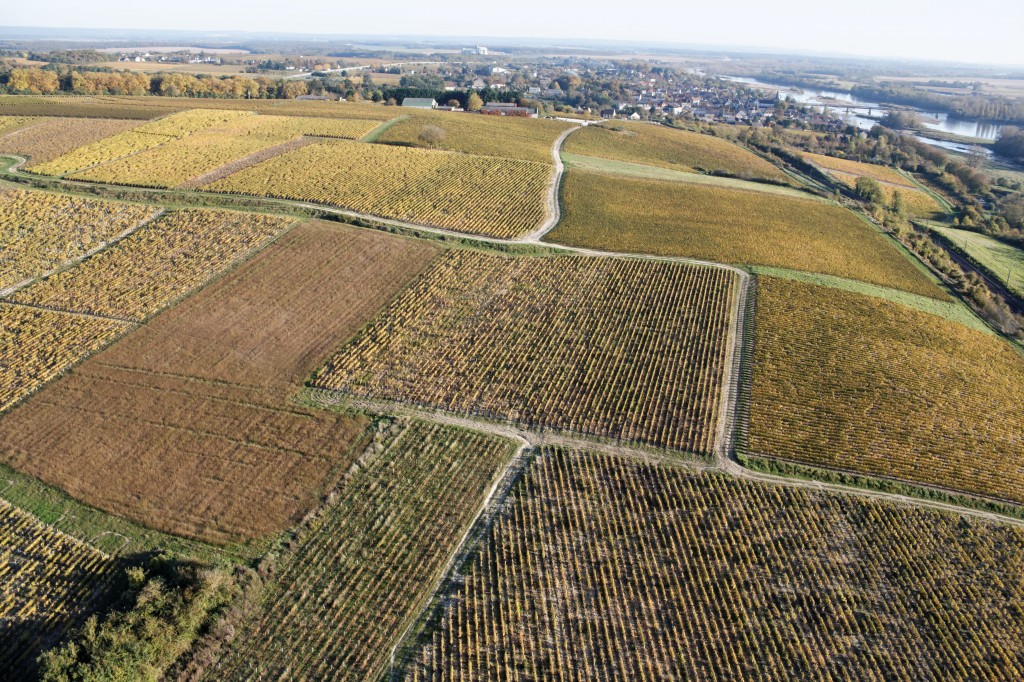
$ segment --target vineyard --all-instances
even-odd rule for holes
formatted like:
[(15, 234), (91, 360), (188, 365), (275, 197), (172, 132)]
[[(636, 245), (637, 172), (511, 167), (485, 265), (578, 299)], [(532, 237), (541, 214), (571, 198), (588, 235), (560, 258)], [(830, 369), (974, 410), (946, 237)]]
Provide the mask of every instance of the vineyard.
[(201, 210), (182, 210), (173, 212), (137, 230), (113, 246), (97, 253), (76, 266), (42, 279), (9, 297), (11, 301), (45, 307), (140, 321), (204, 283), (212, 276), (235, 261), (264, 245), (291, 224), (291, 219), (260, 214)]
[(0, 188), (0, 244), (4, 245), (0, 259), (0, 292), (37, 277), (81, 256), (139, 225), (155, 214), (153, 207), (80, 198), (71, 196)]
[(824, 169), (857, 177), (867, 177), (882, 183), (905, 187), (909, 189), (918, 189), (914, 182), (895, 170), (883, 165), (865, 163), (824, 155), (809, 153), (803, 153), (804, 157), (812, 163)]
[(362, 416), (301, 409), (287, 399), (326, 356), (357, 331), (436, 254), (435, 248), (420, 242), (331, 224), (309, 223), (296, 227), (260, 254), (79, 366), (71, 375), (49, 386), (0, 421), (0, 456), (4, 463), (61, 488), (83, 502), (158, 530), (221, 544), (280, 533), (303, 517), (351, 464), (367, 421)]
[(712, 450), (736, 275), (723, 269), (674, 263), (605, 258), (512, 258), (467, 251), (448, 252), (333, 359), (314, 379), (313, 385), (358, 396), (398, 400), (540, 428), (551, 428), (702, 453)]
[(552, 174), (552, 166), (531, 162), (411, 148), (337, 141), (309, 145), (243, 170), (206, 186), (208, 190), (309, 201), (342, 207), (379, 216), (502, 238), (516, 238), (531, 231), (545, 219), (545, 193)]
[(421, 608), (460, 537), (483, 502), (488, 486), (512, 455), (511, 442), (446, 426), (385, 421), (335, 494), (325, 512), (311, 524), (260, 611), (236, 639), (233, 649), (209, 675), (209, 680), (249, 679), (255, 664), (263, 677), (329, 680), (376, 680), (385, 672), (392, 646)]
[(422, 112), (400, 121), (391, 126), (376, 140), (380, 143), (425, 146), (419, 137), (425, 126), (435, 126), (444, 131), (444, 140), (437, 144), (440, 149), (465, 153), (547, 163), (552, 163), (551, 148), (557, 137), (571, 125), (562, 121), (494, 116), (458, 116), (447, 112), (441, 113)]
[(564, 150), (568, 153), (612, 159), (691, 172), (704, 171), (718, 171), (741, 177), (754, 177), (789, 182), (787, 176), (775, 166), (752, 153), (728, 141), (707, 135), (673, 129), (657, 125), (616, 122), (612, 124), (588, 126), (575, 132), (565, 141)]
[(33, 124), (42, 122), (40, 120), (28, 117), (18, 116), (0, 116), (0, 137), (12, 132)]
[(700, 258), (720, 262), (773, 266), (840, 276), (942, 299), (949, 297), (881, 234), (849, 210), (828, 203), (711, 186), (650, 180), (573, 170), (563, 179), (563, 220), (545, 237), (545, 241), (607, 250)]
[(108, 137), (127, 132), (140, 125), (139, 121), (125, 120), (93, 119), (49, 119), (27, 128), (0, 136), (0, 153), (9, 153), (30, 158), (31, 163), (27, 167), (48, 162), (77, 148), (91, 144)]
[(130, 325), (121, 322), (11, 305), (0, 303), (0, 413), (36, 390), (86, 355), (128, 330)]
[(306, 135), (311, 136), (354, 139), (360, 137), (377, 125), (376, 121), (317, 118), (307, 118), (258, 115), (236, 118), (222, 125), (199, 131), (148, 150), (88, 169), (69, 177), (88, 181), (157, 187), (174, 187), (238, 159)]
[(47, 644), (53, 644), (68, 630), (80, 624), (102, 596), (114, 564), (109, 557), (41, 523), (32, 517), (0, 500), (0, 668), (5, 679), (27, 678), (35, 662), (31, 657)]
[(33, 166), (33, 171), (48, 175), (65, 175), (126, 156), (144, 151), (201, 130), (222, 124), (240, 116), (247, 116), (250, 112), (213, 110), (190, 110), (145, 123), (128, 131), (78, 148), (51, 161)]
[(1021, 529), (854, 497), (751, 482), (598, 455), (546, 449), (512, 490), (510, 509), (497, 520), (452, 595), (405, 679), (413, 681), (474, 680), (717, 680), (721, 679), (922, 680), (1009, 680), (1024, 677), (1024, 534)]
[(1024, 503), (1024, 443), (1021, 439), (1020, 406), (1024, 400), (1024, 363), (1018, 353), (1000, 338), (915, 310), (860, 294), (767, 277), (760, 280), (753, 361), (752, 397), (748, 449), (753, 454), (925, 484)]
[[(915, 187), (899, 186), (880, 182), (879, 186), (887, 206), (893, 206), (896, 193), (899, 193), (905, 212), (912, 216), (930, 218), (940, 216), (944, 213), (943, 209), (935, 199), (927, 193)], [(853, 174), (830, 170), (829, 174), (850, 189), (855, 189), (858, 176)]]

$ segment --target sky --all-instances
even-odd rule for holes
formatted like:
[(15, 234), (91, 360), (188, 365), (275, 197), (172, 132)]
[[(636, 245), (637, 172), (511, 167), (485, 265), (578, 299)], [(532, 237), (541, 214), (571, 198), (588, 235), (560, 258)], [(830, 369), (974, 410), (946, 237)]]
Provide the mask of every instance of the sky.
[(348, 2), (336, 0), (303, 0), (293, 3), (263, 0), (178, 0), (148, 3), (131, 0), (11, 0), (3, 10), (0, 25), (201, 30), (275, 31), (314, 34), (515, 37), (647, 41), (706, 47), (712, 45), (809, 52), (1015, 65), (1024, 66), (1024, 0), (855, 0), (637, 0), (611, 3), (549, 0), (522, 0), (488, 3), (477, 0), (389, 0), (385, 2)]

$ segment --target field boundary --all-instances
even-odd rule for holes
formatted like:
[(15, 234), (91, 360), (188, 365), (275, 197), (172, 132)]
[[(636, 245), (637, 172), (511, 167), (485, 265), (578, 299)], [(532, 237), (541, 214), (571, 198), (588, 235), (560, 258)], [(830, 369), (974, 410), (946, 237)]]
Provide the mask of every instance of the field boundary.
[(561, 157), (561, 151), (564, 143), (568, 136), (575, 131), (584, 128), (588, 124), (584, 123), (565, 129), (554, 142), (551, 149), (551, 156), (554, 162), (554, 171), (548, 185), (546, 196), (546, 208), (549, 216), (538, 228), (516, 241), (531, 242), (538, 242), (560, 222), (561, 217), (560, 192), (562, 181), (565, 171), (565, 166)]

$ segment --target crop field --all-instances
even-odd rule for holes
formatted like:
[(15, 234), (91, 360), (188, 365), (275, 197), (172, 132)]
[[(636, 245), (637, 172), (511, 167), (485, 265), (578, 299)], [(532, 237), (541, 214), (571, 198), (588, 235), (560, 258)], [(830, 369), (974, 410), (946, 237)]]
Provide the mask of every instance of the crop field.
[(776, 166), (737, 145), (716, 137), (650, 124), (626, 123), (616, 122), (613, 126), (608, 124), (589, 126), (573, 133), (566, 141), (564, 149), (567, 153), (604, 158), (668, 168), (689, 172), (718, 171), (741, 177), (765, 178), (789, 182), (788, 177)]
[(47, 645), (58, 641), (61, 635), (84, 620), (103, 593), (113, 569), (110, 557), (43, 524), (31, 516), (0, 500), (0, 668), (7, 679), (28, 678), (34, 663), (31, 656)]
[(930, 225), (931, 229), (963, 250), (966, 254), (986, 268), (997, 278), (1018, 295), (1024, 297), (1024, 250), (980, 233), (935, 225)]
[(606, 250), (689, 257), (729, 263), (773, 266), (845, 277), (941, 299), (949, 296), (891, 242), (852, 212), (833, 204), (719, 187), (623, 177), (573, 169), (565, 176), (562, 187), (563, 219), (544, 241)]
[(79, 264), (38, 281), (12, 295), (10, 301), (44, 307), (140, 321), (204, 283), (219, 271), (264, 245), (292, 223), (292, 219), (261, 214), (203, 210), (181, 210), (169, 213), (137, 230), (114, 245), (90, 257)]
[(447, 426), (395, 422), (369, 446), (336, 493), (336, 499), (309, 530), (262, 609), (237, 638), (231, 651), (207, 677), (215, 680), (250, 679), (254, 664), (265, 677), (328, 680), (377, 680), (385, 673), (392, 645), (418, 613), (463, 532), (468, 528), (492, 481), (511, 458), (514, 446), (508, 441)]
[(137, 121), (129, 120), (97, 119), (81, 118), (83, 119), (49, 119), (27, 128), (22, 129), (0, 136), (0, 153), (9, 153), (30, 158), (30, 162), (27, 167), (48, 162), (77, 148), (92, 144), (102, 139), (130, 131), (141, 124)]
[(546, 218), (545, 194), (553, 172), (552, 166), (531, 162), (438, 151), (340, 141), (331, 141), (309, 145), (240, 171), (206, 186), (207, 190), (308, 201), (337, 206), (374, 215), (500, 238), (514, 238), (530, 232)]
[(712, 450), (736, 276), (722, 269), (674, 263), (588, 257), (512, 258), (467, 251), (448, 252), (333, 359), (313, 380), (315, 386), (357, 396), (398, 400), (545, 429), (550, 428), (701, 453)]
[(42, 119), (20, 116), (0, 116), (0, 137), (30, 125), (43, 122)]
[(277, 146), (305, 135), (324, 137), (356, 139), (378, 125), (375, 121), (320, 118), (253, 115), (234, 119), (222, 125), (198, 131), (180, 139), (175, 139), (148, 150), (109, 162), (69, 176), (74, 179), (99, 182), (156, 187), (174, 187), (243, 157)]
[(249, 261), (86, 362), (0, 420), (0, 456), (5, 464), (59, 487), (88, 504), (158, 530), (217, 543), (241, 541), (283, 531), (305, 515), (350, 465), (367, 422), (362, 416), (303, 409), (287, 399), (331, 351), (357, 331), (437, 253), (434, 247), (412, 240), (314, 221), (297, 227)]
[(906, 177), (898, 172), (886, 166), (860, 162), (829, 156), (810, 153), (802, 154), (808, 161), (829, 171), (835, 171), (859, 177), (869, 177), (879, 182), (906, 187), (910, 189), (917, 189), (916, 185)]
[(201, 130), (217, 126), (238, 117), (250, 115), (250, 112), (221, 110), (189, 110), (145, 123), (126, 132), (80, 147), (50, 161), (34, 166), (33, 171), (48, 175), (65, 175), (126, 156), (144, 151)]
[[(892, 207), (896, 191), (901, 196), (906, 213), (912, 216), (928, 218), (941, 216), (944, 212), (942, 208), (934, 198), (920, 189), (904, 186), (897, 186), (887, 183), (881, 183), (879, 186), (885, 197), (886, 204)], [(830, 169), (829, 174), (837, 180), (853, 190), (856, 186), (856, 180), (860, 176)]]
[(406, 673), (406, 680), (640, 680), (801, 679), (848, 680), (915, 679), (1006, 680), (1024, 677), (1024, 626), (1019, 615), (1024, 601), (1024, 534), (1021, 529), (856, 497), (757, 483), (601, 455), (546, 449), (514, 487), (511, 508), (495, 522), (417, 659)]
[(551, 148), (557, 137), (572, 125), (562, 121), (478, 115), (463, 115), (446, 112), (434, 113), (422, 112), (397, 122), (389, 128), (376, 140), (381, 143), (426, 146), (418, 137), (425, 126), (435, 126), (442, 129), (446, 135), (437, 148), (473, 154), (524, 160), (552, 164)]
[(155, 209), (147, 206), (80, 198), (72, 196), (0, 188), (0, 244), (4, 245), (0, 258), (0, 292), (37, 277), (81, 256), (124, 233), (133, 229), (155, 214)]
[[(149, 97), (159, 106), (149, 107), (132, 106), (115, 98), (68, 96), (45, 96), (1, 95), (0, 100), (0, 115), (11, 116), (45, 116), (145, 120), (182, 110), (169, 98)], [(219, 102), (224, 100), (204, 100), (208, 102)]]
[(767, 277), (760, 279), (756, 318), (748, 452), (763, 456), (930, 485), (1020, 503), (1024, 502), (1024, 443), (1021, 439), (1020, 406), (1024, 400), (1024, 358), (1003, 340), (920, 311), (855, 293)]
[(113, 320), (102, 319), (0, 303), (0, 413), (35, 391), (87, 354), (98, 349), (130, 328), (128, 324)]

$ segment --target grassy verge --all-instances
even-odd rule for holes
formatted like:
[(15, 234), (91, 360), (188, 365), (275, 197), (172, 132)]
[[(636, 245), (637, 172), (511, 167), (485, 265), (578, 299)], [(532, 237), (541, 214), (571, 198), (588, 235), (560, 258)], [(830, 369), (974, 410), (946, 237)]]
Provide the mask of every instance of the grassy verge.
[(948, 492), (942, 490), (909, 484), (897, 481), (866, 476), (839, 471), (791, 463), (768, 458), (737, 453), (737, 460), (745, 467), (754, 471), (803, 480), (828, 482), (866, 490), (870, 490), (939, 502), (1024, 520), (1024, 507), (998, 501)]

